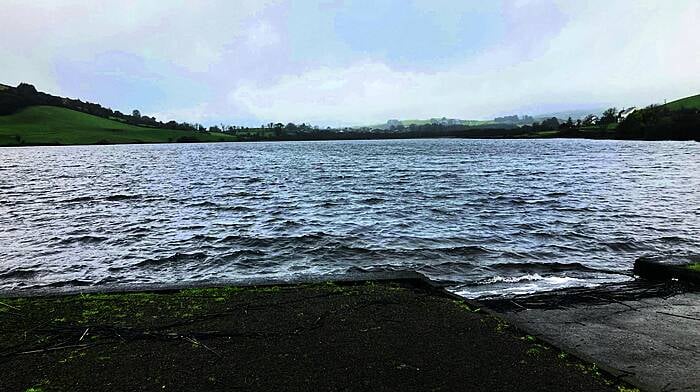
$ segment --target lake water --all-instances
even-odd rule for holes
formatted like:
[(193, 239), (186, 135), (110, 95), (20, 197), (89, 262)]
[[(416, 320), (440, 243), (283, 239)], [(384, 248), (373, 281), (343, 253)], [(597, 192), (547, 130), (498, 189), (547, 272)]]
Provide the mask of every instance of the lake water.
[(572, 140), (439, 140), (424, 140), (40, 147), (0, 149), (0, 290), (45, 289), (54, 290), (84, 286), (218, 281), (254, 278), (289, 279), (310, 276), (377, 271), (414, 270), (450, 285), (454, 291), (469, 297), (537, 291), (569, 286), (583, 286), (631, 279), (633, 260), (642, 255), (696, 257), (700, 252), (700, 144), (692, 142), (644, 142)]

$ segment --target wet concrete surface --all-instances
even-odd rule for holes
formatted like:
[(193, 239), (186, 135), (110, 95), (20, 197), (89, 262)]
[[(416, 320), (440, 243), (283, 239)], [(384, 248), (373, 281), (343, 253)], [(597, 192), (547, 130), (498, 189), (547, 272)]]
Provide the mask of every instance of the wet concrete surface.
[[(700, 391), (700, 292), (694, 291), (673, 293), (668, 296), (625, 296), (608, 297), (592, 290), (587, 294), (577, 293), (583, 297), (587, 296), (597, 300), (593, 303), (587, 301), (559, 302), (556, 307), (536, 306), (531, 308), (526, 301), (513, 300), (510, 309), (500, 309), (499, 313), (509, 321), (528, 333), (576, 355), (583, 359), (597, 364), (601, 368), (646, 391)], [(540, 296), (535, 303), (542, 304), (547, 303), (547, 296)]]

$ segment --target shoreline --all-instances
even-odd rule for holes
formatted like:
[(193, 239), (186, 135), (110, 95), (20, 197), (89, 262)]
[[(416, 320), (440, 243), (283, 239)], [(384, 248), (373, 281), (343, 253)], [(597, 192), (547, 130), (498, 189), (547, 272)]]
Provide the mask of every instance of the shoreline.
[(0, 148), (16, 148), (49, 147), (90, 146), (110, 146), (133, 145), (176, 145), (199, 144), (228, 144), (251, 143), (269, 143), (292, 142), (336, 142), (369, 141), (412, 140), (448, 139), (471, 140), (585, 140), (608, 141), (664, 142), (700, 142), (700, 139), (655, 139), (633, 138), (595, 137), (575, 137), (562, 135), (552, 136), (527, 136), (521, 136), (499, 137), (500, 136), (488, 137), (483, 136), (475, 137), (452, 137), (448, 136), (444, 137), (435, 136), (410, 138), (400, 137), (393, 138), (389, 137), (381, 138), (338, 138), (316, 139), (306, 139), (302, 138), (294, 139), (267, 139), (223, 141), (217, 140), (208, 141), (162, 142), (143, 142), (121, 143), (100, 143), (66, 144), (55, 143), (23, 144), (18, 145), (12, 144), (4, 145), (0, 145)]
[[(433, 280), (422, 273), (410, 270), (403, 271), (357, 272), (350, 272), (339, 274), (303, 275), (286, 278), (274, 278), (260, 277), (225, 279), (206, 281), (195, 281), (180, 283), (150, 283), (87, 285), (83, 286), (73, 285), (20, 289), (0, 289), (0, 297), (12, 298), (29, 297), (46, 297), (81, 294), (113, 294), (139, 292), (160, 293), (166, 293), (184, 289), (201, 288), (215, 288), (229, 286), (241, 287), (292, 286), (330, 282), (350, 284), (367, 281), (401, 283), (430, 290), (437, 294), (448, 296), (452, 298), (473, 302), (488, 301), (500, 298), (496, 296), (485, 296), (477, 298), (467, 298), (449, 290), (450, 283)], [(510, 295), (503, 297), (507, 300), (535, 295), (565, 294), (571, 291), (608, 289), (613, 290), (623, 290), (630, 285), (639, 284), (645, 284), (646, 280), (631, 280), (602, 283), (593, 287), (581, 286), (556, 288), (552, 290), (539, 291), (530, 293)]]

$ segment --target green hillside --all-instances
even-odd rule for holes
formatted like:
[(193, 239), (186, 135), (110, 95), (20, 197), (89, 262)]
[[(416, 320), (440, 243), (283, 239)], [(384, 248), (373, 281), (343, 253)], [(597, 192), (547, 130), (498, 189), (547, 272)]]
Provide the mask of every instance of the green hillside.
[(692, 109), (700, 109), (700, 93), (699, 95), (691, 96), (667, 103), (667, 104), (663, 106), (671, 110)]
[(235, 141), (237, 137), (221, 133), (206, 133), (135, 126), (63, 108), (50, 106), (32, 106), (10, 115), (0, 116), (0, 146), (33, 145), (113, 144), (144, 143), (193, 142)]

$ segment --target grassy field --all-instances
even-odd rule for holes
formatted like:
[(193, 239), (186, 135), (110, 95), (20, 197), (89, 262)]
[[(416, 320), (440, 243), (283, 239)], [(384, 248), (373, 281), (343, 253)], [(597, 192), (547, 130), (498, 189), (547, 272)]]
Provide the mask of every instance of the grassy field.
[(700, 109), (700, 94), (698, 95), (692, 96), (684, 98), (674, 101), (668, 103), (664, 106), (672, 110), (679, 110), (684, 108), (687, 109)]
[(181, 141), (215, 142), (220, 141), (233, 141), (238, 140), (236, 136), (221, 133), (202, 133), (187, 131), (151, 128), (135, 126), (75, 111), (63, 108), (48, 106), (33, 106), (11, 115), (0, 116), (0, 146), (37, 145), (67, 145), (102, 144), (159, 143), (167, 143)]

